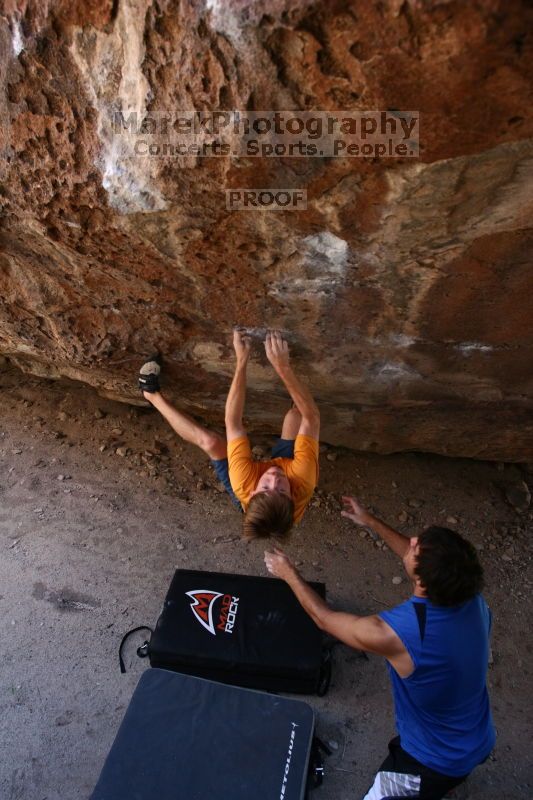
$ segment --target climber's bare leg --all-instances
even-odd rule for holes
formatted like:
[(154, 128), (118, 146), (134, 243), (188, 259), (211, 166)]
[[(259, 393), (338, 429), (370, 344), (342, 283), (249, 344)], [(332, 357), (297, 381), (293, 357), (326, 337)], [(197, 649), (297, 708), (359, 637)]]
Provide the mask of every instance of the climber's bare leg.
[(224, 437), (204, 427), (187, 415), (179, 411), (158, 392), (143, 392), (143, 396), (157, 409), (174, 430), (182, 439), (199, 447), (213, 460), (223, 459), (227, 457), (227, 445)]
[(293, 405), (287, 412), (284, 418), (281, 434), (281, 439), (288, 440), (295, 440), (299, 430), (302, 418), (300, 411)]

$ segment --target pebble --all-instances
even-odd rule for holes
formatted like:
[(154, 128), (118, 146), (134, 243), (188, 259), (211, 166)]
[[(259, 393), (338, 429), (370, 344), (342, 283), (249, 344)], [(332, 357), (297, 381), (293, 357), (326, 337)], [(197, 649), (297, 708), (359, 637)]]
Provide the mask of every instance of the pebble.
[(339, 746), (338, 742), (334, 740), (328, 740), (328, 742), (327, 743), (331, 750), (335, 751), (338, 750)]
[(458, 524), (458, 520), (456, 517), (452, 516), (448, 516), (446, 519), (446, 523), (453, 525), (454, 525)]
[(519, 481), (518, 483), (510, 485), (505, 488), (505, 495), (508, 502), (517, 512), (522, 513), (529, 508), (531, 501), (531, 494), (528, 485), (523, 481)]
[(423, 506), (425, 502), (419, 499), (412, 498), (408, 500), (408, 505), (413, 508), (419, 508)]
[(68, 416), (66, 412), (64, 411), (60, 411), (57, 415), (57, 417), (59, 420), (64, 422), (68, 420)]
[(103, 444), (99, 447), (99, 451), (102, 452), (104, 452), (106, 450), (106, 446), (107, 445)]
[(201, 480), (197, 482), (196, 487), (199, 490), (203, 490), (207, 489), (207, 484), (203, 481)]
[(398, 518), (399, 522), (403, 523), (407, 522), (408, 519), (408, 515), (406, 511), (404, 510), (402, 510), (398, 516)]
[(392, 579), (392, 583), (395, 585), (399, 585), (401, 584), (403, 580), (402, 577), (398, 576), (394, 576)]
[(180, 542), (176, 544), (176, 548), (178, 551), (182, 551), (185, 549), (185, 545), (182, 543)]
[(128, 448), (124, 446), (119, 446), (121, 447), (116, 448), (115, 453), (121, 457), (123, 457), (127, 456), (128, 452)]
[(329, 452), (326, 456), (327, 460), (331, 462), (335, 462), (337, 459), (337, 453), (333, 452)]
[(119, 428), (115, 428), (111, 430), (111, 434), (114, 436), (119, 436), (123, 435), (123, 430)]
[(97, 419), (101, 419), (105, 417), (105, 413), (100, 409), (96, 409), (94, 413), (94, 417)]
[(156, 453), (160, 454), (164, 454), (168, 453), (169, 449), (168, 447), (165, 443), (158, 440), (154, 440), (153, 448)]
[(12, 450), (12, 454), (15, 455), (21, 454), (23, 452), (22, 449), (18, 448)]
[(264, 449), (260, 446), (257, 445), (252, 448), (252, 453), (256, 458), (260, 458), (264, 457), (265, 453)]

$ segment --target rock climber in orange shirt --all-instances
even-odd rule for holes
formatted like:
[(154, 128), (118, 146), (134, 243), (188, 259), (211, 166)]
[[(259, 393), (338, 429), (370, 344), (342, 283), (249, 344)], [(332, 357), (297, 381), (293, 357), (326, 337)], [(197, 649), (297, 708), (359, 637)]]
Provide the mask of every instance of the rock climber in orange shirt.
[(210, 457), (218, 478), (224, 485), (234, 504), (244, 512), (243, 535), (248, 539), (272, 536), (283, 539), (294, 525), (300, 521), (317, 484), (320, 419), (319, 411), (309, 391), (294, 373), (290, 363), (288, 344), (277, 331), (267, 332), (265, 344), (267, 358), (284, 384), (294, 404), (284, 417), (281, 435), (272, 449), (272, 456), (269, 460), (257, 461), (253, 459), (249, 439), (242, 421), (245, 402), (247, 366), (251, 348), (251, 339), (235, 329), (233, 340), (236, 356), (235, 374), (227, 397), (225, 418), (227, 439), (204, 427), (172, 406), (160, 391), (161, 360), (156, 356), (144, 363), (139, 373), (139, 386), (144, 396), (163, 416), (181, 438), (198, 446)]

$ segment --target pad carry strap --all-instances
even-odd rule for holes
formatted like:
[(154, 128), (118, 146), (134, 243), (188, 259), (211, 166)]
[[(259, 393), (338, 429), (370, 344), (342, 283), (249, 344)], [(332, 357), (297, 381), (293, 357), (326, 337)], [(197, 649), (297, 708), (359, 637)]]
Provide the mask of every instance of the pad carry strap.
[(422, 602), (413, 602), (413, 603), (418, 622), (421, 640), (423, 643), (425, 633), (426, 621), (426, 613), (427, 611), (426, 604)]
[[(125, 643), (130, 636), (131, 635), (141, 630), (148, 630), (153, 635), (153, 629), (148, 626), (139, 626), (130, 630), (123, 637), (119, 649), (119, 661), (121, 674), (124, 674), (126, 671), (122, 655), (122, 651)], [(146, 641), (142, 646), (137, 649), (137, 654), (141, 657), (146, 657), (148, 654), (148, 642)]]
[(332, 671), (332, 646), (324, 645), (322, 652), (322, 660), (320, 670), (319, 681), (317, 689), (317, 695), (322, 698), (327, 692), (331, 683)]
[(316, 788), (322, 784), (324, 775), (324, 755), (330, 756), (332, 753), (331, 749), (316, 735), (312, 739), (308, 770), (308, 781), (307, 788), (312, 789)]

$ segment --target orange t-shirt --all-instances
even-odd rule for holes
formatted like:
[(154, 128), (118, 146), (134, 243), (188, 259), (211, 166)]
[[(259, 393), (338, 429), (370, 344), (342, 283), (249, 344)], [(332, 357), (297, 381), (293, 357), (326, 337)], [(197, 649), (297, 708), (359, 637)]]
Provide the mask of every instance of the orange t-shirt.
[(245, 510), (249, 502), (251, 493), (255, 488), (261, 476), (272, 466), (278, 466), (284, 471), (290, 483), (292, 499), (294, 503), (294, 522), (299, 523), (318, 482), (318, 465), (319, 441), (307, 435), (299, 434), (295, 438), (294, 458), (277, 457), (266, 461), (257, 461), (253, 459), (248, 436), (242, 436), (228, 442), (227, 448), (230, 481), (234, 492)]

